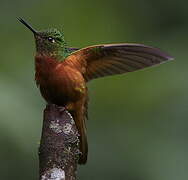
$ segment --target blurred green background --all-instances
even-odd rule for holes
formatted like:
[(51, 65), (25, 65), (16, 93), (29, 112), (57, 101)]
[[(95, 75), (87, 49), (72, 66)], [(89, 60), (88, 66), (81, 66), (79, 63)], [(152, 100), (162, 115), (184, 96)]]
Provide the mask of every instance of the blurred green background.
[(32, 34), (15, 19), (20, 16), (24, 18), (37, 29), (42, 29), (53, 27), (64, 30), (69, 46), (84, 47), (90, 45), (104, 43), (135, 42), (159, 47), (175, 57), (175, 60), (156, 67), (124, 75), (105, 78), (96, 80), (88, 84), (90, 96), (88, 129), (89, 145), (89, 159), (87, 165), (79, 167), (78, 176), (80, 180), (120, 180), (124, 179), (131, 180), (188, 180), (188, 174), (187, 170), (188, 164), (188, 94), (188, 84), (187, 80), (188, 74), (187, 48), (188, 16), (187, 9), (188, 1), (152, 0), (137, 1), (133, 0), (84, 0), (80, 1), (72, 0), (34, 0), (30, 1), (22, 0), (0, 0), (0, 46), (1, 50), (0, 57), (0, 167), (1, 179), (6, 180), (16, 179), (21, 180), (33, 180), (38, 178), (38, 157), (37, 152), (40, 138), (42, 122), (42, 115), (45, 103), (41, 97), (34, 81), (34, 59), (35, 47)]

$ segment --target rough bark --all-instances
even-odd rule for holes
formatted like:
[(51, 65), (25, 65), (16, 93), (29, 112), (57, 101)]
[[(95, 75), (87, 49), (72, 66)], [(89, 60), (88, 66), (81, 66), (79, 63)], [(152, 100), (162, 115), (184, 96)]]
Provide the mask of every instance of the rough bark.
[(52, 105), (48, 105), (44, 111), (44, 115), (42, 133), (39, 150), (39, 174), (40, 172), (39, 179), (42, 180), (76, 180), (76, 175), (77, 165), (80, 153), (79, 148), (79, 134), (73, 119), (69, 112), (63, 107), (60, 107), (56, 105), (50, 104)]

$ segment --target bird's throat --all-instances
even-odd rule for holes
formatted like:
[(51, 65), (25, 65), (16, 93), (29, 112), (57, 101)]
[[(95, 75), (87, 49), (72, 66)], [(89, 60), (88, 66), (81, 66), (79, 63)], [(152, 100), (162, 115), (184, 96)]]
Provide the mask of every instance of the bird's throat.
[(71, 54), (71, 53), (68, 48), (64, 48), (63, 50), (61, 49), (59, 49), (51, 51), (47, 50), (47, 51), (44, 49), (37, 49), (37, 53), (36, 56), (45, 57), (51, 58), (56, 60), (58, 61), (62, 61)]

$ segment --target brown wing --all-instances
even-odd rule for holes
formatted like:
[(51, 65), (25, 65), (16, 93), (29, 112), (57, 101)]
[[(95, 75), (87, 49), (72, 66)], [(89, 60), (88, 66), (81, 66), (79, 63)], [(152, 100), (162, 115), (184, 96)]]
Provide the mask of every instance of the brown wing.
[(64, 60), (68, 63), (76, 66), (83, 74), (87, 82), (88, 81), (97, 78), (117, 74), (121, 74), (134, 71), (155, 65), (162, 63), (169, 60), (172, 60), (173, 58), (164, 52), (156, 48), (151, 47), (140, 44), (132, 44), (127, 43), (123, 44), (113, 44), (101, 45), (91, 46), (74, 52)]

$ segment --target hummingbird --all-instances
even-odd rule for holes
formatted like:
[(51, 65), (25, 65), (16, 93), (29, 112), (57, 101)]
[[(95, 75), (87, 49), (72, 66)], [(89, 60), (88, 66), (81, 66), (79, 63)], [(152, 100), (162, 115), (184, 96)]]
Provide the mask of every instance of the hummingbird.
[(94, 79), (111, 75), (122, 74), (135, 71), (160, 64), (173, 59), (174, 58), (157, 48), (141, 44), (128, 43), (114, 44), (103, 44), (90, 46), (83, 48), (70, 48), (66, 43), (63, 32), (53, 28), (41, 31), (37, 31), (29, 24), (24, 20), (18, 17), (18, 20), (28, 28), (34, 35), (36, 45), (35, 66), (35, 77), (36, 83), (40, 90), (42, 96), (48, 104), (54, 104), (65, 107), (72, 115), (79, 133), (80, 144), (79, 147), (81, 154), (78, 163), (83, 164), (87, 163), (88, 147), (86, 129), (86, 120), (88, 117), (87, 108), (88, 110), (88, 92), (87, 83)]

